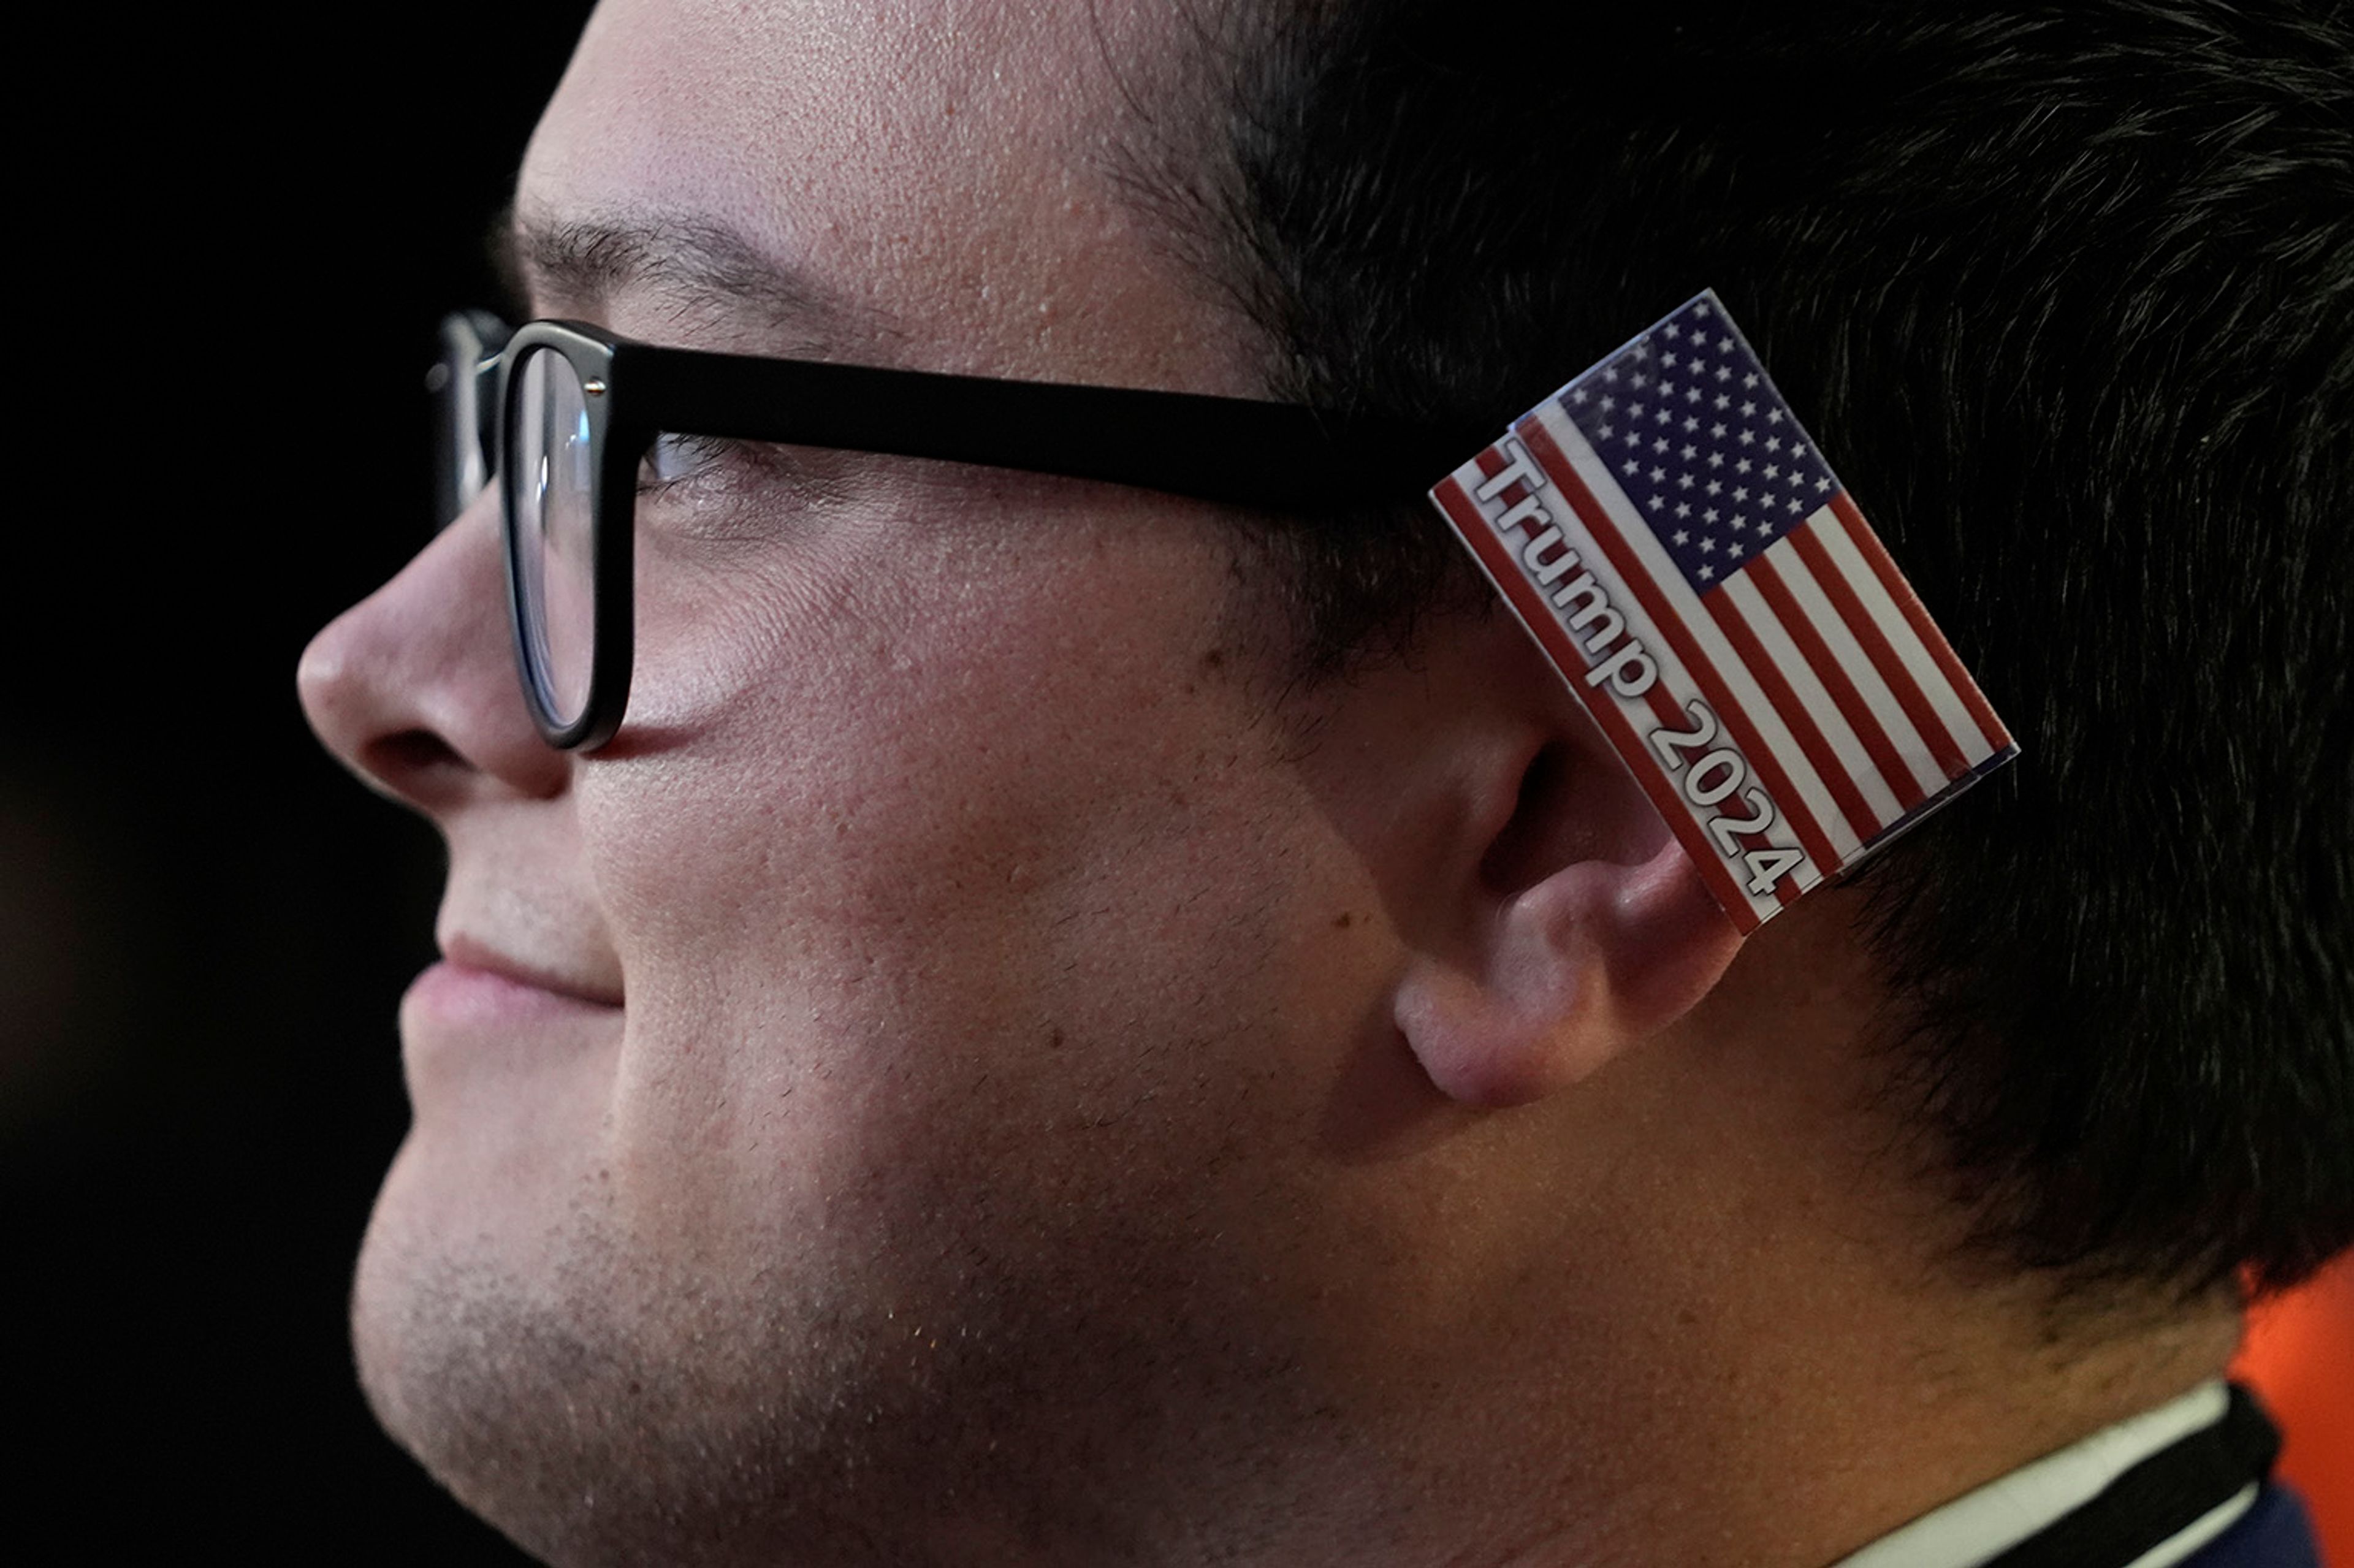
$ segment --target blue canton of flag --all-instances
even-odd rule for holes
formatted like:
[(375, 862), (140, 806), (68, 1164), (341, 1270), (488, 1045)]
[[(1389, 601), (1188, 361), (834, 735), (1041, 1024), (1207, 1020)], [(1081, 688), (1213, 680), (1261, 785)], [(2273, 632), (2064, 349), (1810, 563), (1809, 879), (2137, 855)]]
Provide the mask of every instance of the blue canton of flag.
[(1596, 450), (1695, 592), (1706, 592), (1829, 502), (1838, 484), (1734, 325), (1709, 294), (1703, 293), (1572, 383), (1559, 395), (1566, 411), (1594, 435)]

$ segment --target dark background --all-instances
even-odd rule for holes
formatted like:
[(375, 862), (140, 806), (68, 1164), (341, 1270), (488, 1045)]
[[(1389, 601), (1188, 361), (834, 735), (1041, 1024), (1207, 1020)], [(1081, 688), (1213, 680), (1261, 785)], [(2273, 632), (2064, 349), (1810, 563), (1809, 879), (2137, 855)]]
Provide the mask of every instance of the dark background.
[(214, 1546), (241, 1563), (516, 1564), (522, 1556), (448, 1499), (378, 1432), (355, 1390), (344, 1320), (351, 1264), (376, 1187), (406, 1124), (393, 1012), (402, 988), (429, 959), (440, 850), (426, 824), (363, 791), (310, 738), (292, 695), (295, 659), (313, 630), (398, 568), (429, 530), (425, 371), (440, 313), (494, 297), (484, 238), (588, 8), (583, 0), (417, 1), (381, 11), (178, 8), (163, 23), (109, 10), (94, 26), (11, 21), (16, 77), (60, 107), (23, 112), (5, 190), (19, 280), (7, 317), (14, 505), (0, 534), (0, 1404), (20, 1457), (6, 1469), (10, 1562), (150, 1562)]
[(454, 1505), (376, 1429), (355, 1386), (344, 1319), (351, 1265), (375, 1188), (405, 1126), (393, 1010), (407, 981), (429, 960), (440, 850), (427, 826), (360, 789), (310, 738), (292, 694), (296, 658), (312, 631), (395, 570), (429, 534), (424, 372), (441, 311), (493, 299), (483, 237), (588, 5), (425, 3), (356, 11), (146, 7), (16, 37), (16, 78), (64, 107), (32, 112), (15, 139), (9, 249), (32, 275), (11, 290), (15, 509), (0, 542), (0, 1221), (5, 1411), (12, 1420), (10, 1560), (120, 1562), (215, 1544), (237, 1562), (516, 1563), (521, 1555)]

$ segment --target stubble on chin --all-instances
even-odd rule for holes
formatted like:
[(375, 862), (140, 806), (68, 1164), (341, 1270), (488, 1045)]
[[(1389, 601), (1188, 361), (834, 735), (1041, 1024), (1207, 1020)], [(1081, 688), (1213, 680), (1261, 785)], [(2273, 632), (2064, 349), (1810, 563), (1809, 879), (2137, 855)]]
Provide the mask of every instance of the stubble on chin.
[[(551, 1563), (977, 1564), (1144, 1561), (1182, 1542), (1183, 1524), (1124, 1492), (1140, 1473), (1185, 1474), (1168, 1445), (1225, 1452), (1237, 1468), (1306, 1411), (1290, 1348), (1237, 1342), (1236, 1280), (1210, 1281), (1194, 1264), (1170, 1267), (1166, 1235), (1097, 1234), (1085, 1245), (993, 1255), (974, 1237), (938, 1238), (930, 1309), (900, 1310), (875, 1300), (874, 1274), (837, 1260), (762, 1269), (758, 1295), (655, 1263), (585, 1214), (575, 1214), (542, 1280), (444, 1248), (415, 1247), (381, 1221), (372, 1228), (355, 1289), (353, 1330), (365, 1393), (385, 1428), (460, 1501)], [(1249, 1413), (1248, 1430), (1219, 1435), (1201, 1425), (1205, 1409)], [(1158, 1515), (1157, 1539), (1139, 1538), (1137, 1519)]]
[(778, 1302), (749, 1322), (717, 1312), (705, 1282), (662, 1278), (584, 1229), (568, 1237), (548, 1278), (534, 1281), (493, 1262), (398, 1245), (372, 1232), (354, 1287), (353, 1334), (363, 1392), (386, 1431), (461, 1502), (535, 1555), (553, 1563), (866, 1563), (895, 1560), (890, 1545), (864, 1522), (854, 1495), (875, 1462), (860, 1456), (859, 1428), (885, 1425), (876, 1388), (852, 1393), (836, 1330)]

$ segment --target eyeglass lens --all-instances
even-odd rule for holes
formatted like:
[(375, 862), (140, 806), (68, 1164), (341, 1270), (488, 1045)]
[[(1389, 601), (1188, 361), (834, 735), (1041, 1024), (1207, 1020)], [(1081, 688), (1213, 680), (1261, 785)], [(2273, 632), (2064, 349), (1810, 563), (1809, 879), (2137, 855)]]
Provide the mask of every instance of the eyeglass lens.
[(561, 726), (578, 722), (588, 701), (595, 641), (596, 568), (594, 526), (597, 481), (589, 420), (580, 380), (567, 357), (552, 350), (536, 348), (514, 371), (521, 385), (512, 408), (518, 423), (513, 451), (519, 471), (512, 479), (513, 515), (509, 520), (522, 614), (522, 639), (533, 682), (550, 716)]
[(490, 482), (495, 463), (495, 392), (500, 355), (511, 333), (505, 324), (489, 313), (467, 310), (448, 315), (440, 325), (440, 353), (425, 381), (435, 406), (436, 482), (434, 525), (441, 528), (455, 519)]

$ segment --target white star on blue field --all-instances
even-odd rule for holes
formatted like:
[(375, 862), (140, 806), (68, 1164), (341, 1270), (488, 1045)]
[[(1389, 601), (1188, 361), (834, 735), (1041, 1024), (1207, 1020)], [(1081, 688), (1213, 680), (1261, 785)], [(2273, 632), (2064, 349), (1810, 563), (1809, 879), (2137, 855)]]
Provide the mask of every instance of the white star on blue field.
[(1712, 294), (1702, 294), (1584, 376), (1561, 394), (1562, 404), (1589, 438), (1696, 593), (1706, 592), (1829, 501), (1839, 483)]

